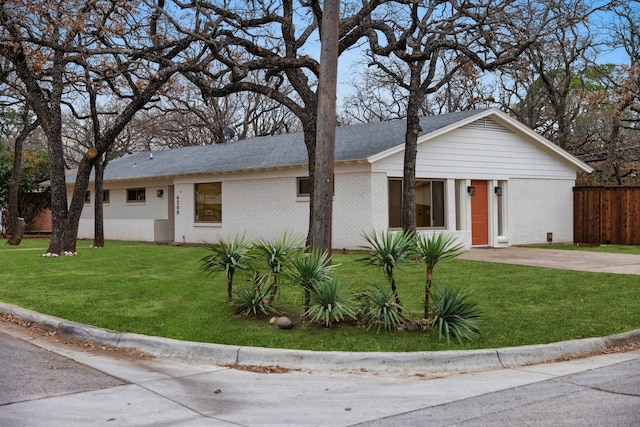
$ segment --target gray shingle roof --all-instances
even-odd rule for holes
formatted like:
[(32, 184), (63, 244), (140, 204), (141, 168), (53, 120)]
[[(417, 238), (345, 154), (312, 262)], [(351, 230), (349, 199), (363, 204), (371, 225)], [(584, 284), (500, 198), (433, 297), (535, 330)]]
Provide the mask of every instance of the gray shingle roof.
[[(308, 160), (302, 132), (282, 135), (255, 138), (224, 144), (178, 148), (169, 150), (154, 151), (152, 160), (149, 152), (138, 152), (110, 161), (105, 171), (104, 181), (159, 177), (203, 173), (258, 169), (295, 165), (306, 165)], [(394, 120), (390, 121), (336, 127), (335, 161), (364, 160), (371, 156), (403, 144), (406, 127), (406, 120)], [(470, 110), (461, 112), (425, 117), (421, 118), (422, 136), (480, 113), (485, 110)], [(75, 174), (67, 179), (75, 182)]]

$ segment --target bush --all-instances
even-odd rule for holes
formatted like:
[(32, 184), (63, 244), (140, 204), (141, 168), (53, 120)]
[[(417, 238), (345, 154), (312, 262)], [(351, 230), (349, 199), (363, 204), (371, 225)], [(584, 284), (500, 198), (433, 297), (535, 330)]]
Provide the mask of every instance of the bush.
[(399, 325), (403, 322), (402, 307), (396, 303), (393, 292), (387, 286), (374, 285), (368, 290), (355, 295), (358, 306), (356, 317), (360, 323), (364, 325), (368, 330), (375, 326), (378, 332), (382, 326), (386, 330), (397, 330)]
[(339, 322), (343, 320), (345, 316), (353, 317), (353, 313), (351, 309), (343, 305), (340, 301), (340, 295), (337, 281), (333, 279), (329, 279), (315, 284), (313, 288), (313, 296), (314, 302), (304, 314), (312, 322), (317, 322), (321, 321), (325, 327), (329, 327), (335, 322)]
[(454, 337), (462, 344), (462, 338), (472, 340), (479, 334), (479, 330), (477, 320), (480, 316), (480, 312), (477, 308), (477, 303), (469, 300), (470, 292), (468, 291), (463, 292), (445, 285), (440, 291), (436, 292), (433, 299), (435, 304), (434, 312), (434, 316), (431, 322), (431, 326), (438, 331), (439, 339), (446, 338), (447, 344), (450, 344), (450, 338)]

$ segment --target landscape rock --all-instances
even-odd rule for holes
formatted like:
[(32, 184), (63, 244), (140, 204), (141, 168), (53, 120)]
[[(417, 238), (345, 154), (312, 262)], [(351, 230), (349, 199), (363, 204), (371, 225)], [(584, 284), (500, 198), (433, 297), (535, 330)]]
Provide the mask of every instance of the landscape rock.
[(289, 329), (293, 328), (294, 325), (291, 319), (285, 316), (283, 316), (278, 318), (277, 322), (277, 326), (281, 329)]

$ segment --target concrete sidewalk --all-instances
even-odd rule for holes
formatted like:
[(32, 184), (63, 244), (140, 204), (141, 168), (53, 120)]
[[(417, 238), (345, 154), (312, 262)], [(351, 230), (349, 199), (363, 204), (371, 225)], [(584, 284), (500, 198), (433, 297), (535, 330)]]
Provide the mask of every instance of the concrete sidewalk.
[[(67, 345), (16, 326), (0, 322), (0, 339), (6, 334), (24, 341), (23, 345), (41, 348), (40, 375), (44, 375), (43, 387), (26, 396), (19, 390), (9, 394), (0, 406), (0, 425), (16, 427), (149, 426), (332, 426), (373, 425), (380, 426), (523, 425), (587, 425), (572, 413), (576, 399), (588, 408), (582, 412), (591, 425), (637, 425), (639, 351), (608, 354), (555, 363), (458, 374), (416, 374), (351, 371), (331, 372), (299, 369), (273, 374), (234, 369), (212, 363), (189, 362), (160, 358), (143, 358)], [(83, 369), (86, 373), (77, 389), (55, 387), (56, 381), (64, 381), (69, 373)], [(18, 389), (27, 377), (22, 369), (33, 371), (39, 365), (24, 355), (18, 360), (26, 365), (15, 373)], [(534, 419), (526, 413), (534, 405), (542, 406)], [(590, 381), (578, 380), (579, 373), (591, 374)], [(74, 362), (61, 362), (56, 354)], [(502, 417), (502, 423), (493, 422), (494, 417)], [(606, 369), (614, 369), (615, 375), (608, 375)], [(92, 370), (100, 381), (90, 378)], [(503, 421), (509, 414), (517, 418)], [(609, 415), (612, 407), (618, 417)]]
[(622, 254), (568, 250), (543, 249), (513, 246), (506, 248), (473, 248), (459, 256), (460, 259), (489, 262), (524, 265), (538, 267), (606, 273), (629, 274), (640, 275), (640, 255)]

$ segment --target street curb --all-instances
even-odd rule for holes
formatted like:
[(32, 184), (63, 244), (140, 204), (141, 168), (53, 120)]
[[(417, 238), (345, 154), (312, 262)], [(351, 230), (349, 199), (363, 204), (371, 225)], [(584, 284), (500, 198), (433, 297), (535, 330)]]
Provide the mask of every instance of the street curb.
[(131, 333), (123, 333), (73, 322), (36, 312), (13, 305), (0, 302), (0, 314), (9, 315), (24, 322), (34, 323), (51, 330), (56, 331), (97, 344), (118, 349), (131, 349), (157, 357), (223, 364), (232, 364), (262, 366), (278, 366), (291, 369), (329, 371), (333, 370), (428, 372), (466, 372), (523, 366), (585, 356), (606, 351), (611, 348), (640, 341), (640, 329), (624, 333), (598, 338), (589, 338), (555, 343), (494, 349), (408, 352), (354, 352), (291, 350), (191, 342)]

